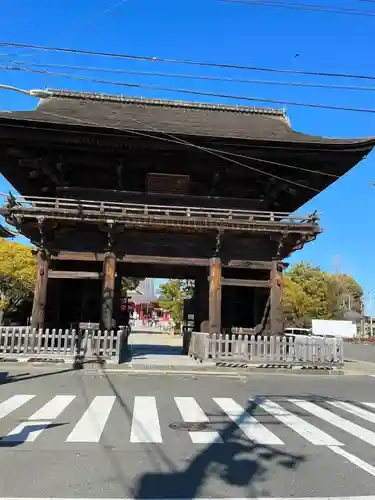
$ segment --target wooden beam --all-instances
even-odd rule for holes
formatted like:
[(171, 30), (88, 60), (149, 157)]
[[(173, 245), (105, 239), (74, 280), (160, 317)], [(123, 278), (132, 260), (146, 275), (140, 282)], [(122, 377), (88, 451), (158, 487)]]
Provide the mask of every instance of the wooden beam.
[(257, 288), (270, 288), (271, 286), (271, 282), (267, 280), (254, 280), (238, 279), (226, 278), (222, 278), (221, 281), (221, 285), (224, 286), (250, 287)]
[(102, 273), (97, 272), (85, 271), (68, 271), (54, 270), (50, 270), (48, 274), (48, 277), (52, 279), (94, 279), (96, 280), (101, 278), (102, 274)]
[[(208, 267), (210, 264), (210, 259), (200, 258), (191, 258), (147, 255), (132, 255), (128, 254), (123, 256), (117, 257), (117, 263), (152, 264), (186, 266), (191, 266)], [(51, 257), (55, 260), (72, 261), (95, 261), (102, 262), (104, 259), (104, 253), (84, 252), (78, 252), (62, 251), (57, 256)], [(222, 262), (223, 267), (262, 270), (271, 270), (272, 266), (272, 263), (267, 261), (239, 260), (232, 260)]]
[(241, 260), (231, 260), (227, 262), (223, 262), (223, 267), (236, 268), (244, 269), (261, 270), (271, 270), (272, 266), (272, 262), (266, 261)]

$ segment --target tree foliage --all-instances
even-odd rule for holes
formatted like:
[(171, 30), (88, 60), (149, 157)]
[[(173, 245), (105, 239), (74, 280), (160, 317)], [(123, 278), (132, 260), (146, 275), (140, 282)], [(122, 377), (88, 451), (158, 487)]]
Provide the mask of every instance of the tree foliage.
[(189, 280), (171, 279), (160, 286), (160, 291), (159, 302), (160, 306), (169, 311), (174, 322), (178, 324), (181, 322), (183, 314), (184, 301), (191, 298), (194, 292), (194, 280)]
[(130, 292), (136, 290), (140, 283), (143, 279), (125, 277), (121, 277), (121, 295), (122, 297), (126, 297), (129, 291)]
[(0, 238), (0, 308), (4, 313), (17, 311), (23, 304), (23, 303), (32, 299), (34, 287), (36, 270), (36, 260), (32, 253), (32, 248)]
[(333, 275), (322, 271), (319, 267), (315, 267), (307, 263), (299, 263), (294, 266), (285, 274), (284, 281), (283, 306), (285, 323), (302, 327), (311, 325), (311, 319), (343, 319), (345, 314), (348, 310), (360, 313), (362, 306), (363, 291), (353, 278), (347, 275)]

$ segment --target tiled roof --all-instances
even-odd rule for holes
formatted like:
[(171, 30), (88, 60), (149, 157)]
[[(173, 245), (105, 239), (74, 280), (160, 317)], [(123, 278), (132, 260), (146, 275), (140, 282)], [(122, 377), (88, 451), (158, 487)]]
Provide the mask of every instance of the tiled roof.
[(157, 133), (245, 140), (276, 141), (298, 143), (344, 145), (369, 145), (370, 149), (375, 144), (375, 140), (361, 139), (357, 140), (329, 139), (300, 133), (293, 130), (283, 109), (279, 109), (194, 103), (190, 102), (138, 98), (50, 89), (51, 97), (41, 100), (35, 111), (0, 112), (0, 124), (15, 120), (20, 120), (81, 127), (99, 128), (103, 127), (121, 131), (126, 130), (150, 134)]

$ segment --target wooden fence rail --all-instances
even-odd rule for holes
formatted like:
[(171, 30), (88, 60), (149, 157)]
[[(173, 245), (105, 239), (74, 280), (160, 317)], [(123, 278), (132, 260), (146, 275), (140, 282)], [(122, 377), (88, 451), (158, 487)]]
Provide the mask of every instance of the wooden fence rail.
[(314, 366), (325, 367), (338, 367), (343, 366), (344, 359), (343, 350), (343, 340), (339, 338), (323, 338), (319, 339), (306, 337), (297, 338), (275, 336), (265, 337), (258, 337), (246, 335), (212, 334), (193, 332), (189, 349), (189, 355), (200, 361), (204, 361), (210, 359), (218, 361), (231, 361), (235, 362), (280, 365)]
[(86, 329), (85, 330), (65, 329), (33, 329), (29, 327), (0, 327), (0, 358), (15, 358), (26, 361), (32, 359), (71, 359), (79, 357), (85, 359), (93, 358), (116, 362), (120, 362), (121, 352), (126, 339), (122, 330), (114, 331)]

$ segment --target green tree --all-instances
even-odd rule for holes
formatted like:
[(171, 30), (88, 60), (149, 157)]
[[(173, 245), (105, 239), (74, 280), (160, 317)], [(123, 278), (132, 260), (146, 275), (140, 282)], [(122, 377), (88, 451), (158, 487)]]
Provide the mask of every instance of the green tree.
[(32, 300), (35, 280), (36, 268), (36, 261), (31, 248), (17, 243), (7, 241), (4, 239), (0, 238), (0, 315), (17, 312), (25, 303)]
[(183, 314), (184, 301), (191, 298), (194, 292), (194, 280), (189, 280), (171, 279), (160, 286), (159, 305), (169, 311), (174, 322), (178, 325), (181, 323)]
[(136, 290), (140, 283), (140, 282), (144, 280), (144, 278), (142, 279), (134, 278), (125, 277), (121, 278), (121, 296), (123, 297), (127, 297), (129, 291), (130, 292)]
[(307, 313), (311, 308), (311, 300), (308, 294), (304, 290), (302, 286), (298, 283), (293, 281), (289, 276), (284, 276), (284, 287), (282, 301), (285, 323), (288, 325), (293, 325), (299, 327), (304, 327), (308, 326), (308, 320)]
[(292, 324), (298, 326), (310, 326), (312, 318), (321, 319), (342, 319), (344, 313), (348, 308), (344, 309), (343, 304), (350, 304), (350, 310), (359, 312), (363, 293), (361, 288), (352, 277), (345, 275), (332, 275), (323, 271), (319, 268), (307, 263), (300, 263), (293, 266), (285, 275), (285, 279), (283, 298), (283, 302), (284, 316), (286, 324)]

